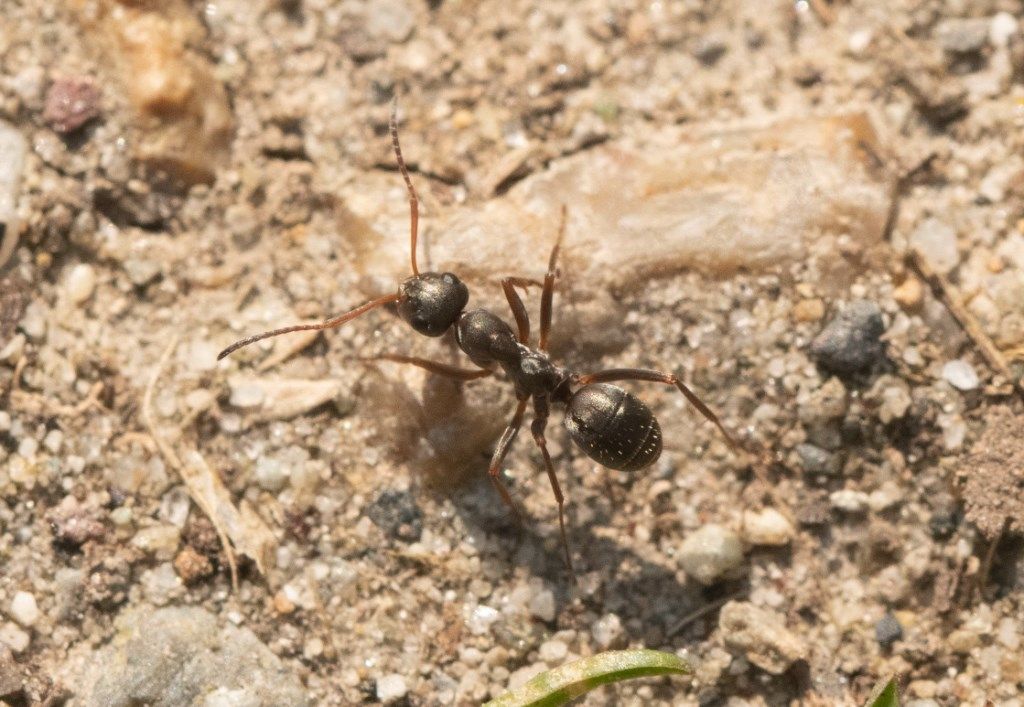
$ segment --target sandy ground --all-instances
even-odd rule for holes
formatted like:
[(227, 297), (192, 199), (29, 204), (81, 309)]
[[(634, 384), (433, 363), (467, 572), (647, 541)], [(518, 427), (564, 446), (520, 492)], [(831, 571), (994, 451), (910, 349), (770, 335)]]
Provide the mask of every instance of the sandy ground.
[[(0, 213), (12, 251), (0, 279), (0, 699), (16, 704), (478, 704), (548, 667), (610, 648), (646, 646), (688, 656), (693, 677), (634, 681), (589, 695), (584, 704), (859, 704), (880, 677), (900, 673), (909, 705), (1021, 705), (1024, 472), (1018, 387), (1024, 339), (1024, 41), (1020, 2), (637, 2), (225, 0), (213, 3), (5, 0), (0, 18)], [(551, 354), (574, 371), (641, 365), (682, 374), (742, 442), (738, 453), (670, 387), (628, 384), (661, 419), (666, 451), (644, 473), (606, 471), (572, 446), (556, 409), (547, 435), (566, 503), (576, 582), (562, 563), (556, 504), (527, 429), (502, 471), (525, 516), (520, 527), (485, 479), (488, 459), (515, 401), (501, 376), (459, 386), (367, 357), (390, 351), (461, 363), (452, 340), (420, 338), (386, 308), (323, 335), (284, 337), (217, 362), (217, 351), (247, 333), (328, 316), (390, 291), (408, 274), (408, 209), (386, 128), (396, 95), (404, 150), (422, 200), (422, 264), (462, 275), (473, 299), (511, 321), (497, 281), (503, 275), (542, 278), (561, 203), (569, 210)], [(538, 291), (525, 295), (536, 332)]]

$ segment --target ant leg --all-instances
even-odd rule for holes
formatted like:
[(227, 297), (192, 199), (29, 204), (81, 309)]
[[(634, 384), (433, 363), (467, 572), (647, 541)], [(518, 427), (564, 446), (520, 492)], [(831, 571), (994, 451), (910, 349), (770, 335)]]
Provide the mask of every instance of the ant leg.
[(514, 503), (508, 490), (499, 477), (501, 466), (511, 447), (514, 440), (517, 435), (522, 423), (528, 399), (521, 399), (518, 404), (515, 412), (509, 424), (501, 436), (493, 454), (489, 467), (489, 475), (492, 483), (501, 496), (504, 502), (513, 512), (520, 524), (522, 524), (522, 519), (518, 509)]
[(361, 315), (370, 310), (383, 305), (399, 301), (399, 294), (392, 294), (373, 300), (342, 314), (318, 324), (298, 325), (281, 328), (254, 335), (238, 341), (226, 348), (218, 354), (217, 359), (220, 360), (238, 349), (264, 339), (288, 333), (300, 331), (319, 330), (337, 327)]
[(413, 365), (424, 369), (430, 372), (450, 379), (466, 381), (478, 379), (492, 375), (493, 372), (487, 369), (466, 369), (426, 359), (398, 354), (382, 354), (374, 356), (361, 358), (362, 362), (370, 362), (378, 360), (384, 360)]
[(560, 224), (555, 243), (550, 254), (548, 268), (544, 281), (544, 287), (541, 300), (540, 319), (540, 335), (538, 349), (546, 352), (551, 325), (553, 296), (555, 280), (558, 274), (556, 263), (565, 231), (567, 215), (567, 207), (563, 204), (561, 208)]
[(525, 306), (521, 298), (515, 289), (515, 285), (519, 284), (518, 279), (509, 277), (502, 279), (501, 283), (507, 300), (516, 322), (518, 331), (518, 342), (527, 346), (529, 342), (530, 326), (528, 314)]
[(531, 424), (531, 429), (534, 440), (542, 454), (546, 469), (558, 507), (561, 538), (565, 554), (566, 564), (570, 573), (575, 577), (566, 531), (564, 516), (564, 498), (554, 470), (551, 458), (546, 445), (545, 431), (548, 419), (549, 409), (547, 400), (543, 398), (535, 398), (535, 418)]
[(653, 370), (625, 368), (626, 369), (612, 369), (584, 375), (578, 377), (577, 382), (581, 385), (587, 385), (592, 383), (631, 380), (656, 382), (674, 385), (705, 418), (716, 426), (734, 451), (739, 449), (739, 445), (724, 427), (715, 413), (691, 390), (675, 375)]

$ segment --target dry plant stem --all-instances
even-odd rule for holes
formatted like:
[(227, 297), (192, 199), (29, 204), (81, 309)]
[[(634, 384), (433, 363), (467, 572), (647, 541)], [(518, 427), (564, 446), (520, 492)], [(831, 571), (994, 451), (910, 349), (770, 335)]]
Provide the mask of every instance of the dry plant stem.
[(909, 264), (929, 285), (935, 295), (946, 307), (961, 326), (985, 359), (989, 366), (1011, 383), (1019, 397), (1024, 398), (1024, 389), (1014, 376), (1002, 354), (991, 339), (984, 331), (978, 321), (965, 306), (958, 290), (947, 278), (932, 267), (925, 255), (916, 249), (911, 249), (908, 255)]
[(997, 548), (1002, 539), (1010, 528), (1012, 520), (1009, 516), (1005, 518), (1003, 523), (995, 537), (991, 539), (983, 557), (976, 579), (975, 586), (976, 593), (978, 600), (984, 600), (984, 590), (988, 580)]
[(742, 589), (731, 593), (701, 607), (686, 615), (667, 631), (666, 638), (671, 638), (677, 634), (695, 621), (712, 612), (720, 608), (730, 601), (740, 598), (746, 593), (747, 589)]
[(176, 470), (186, 484), (191, 496), (211, 521), (222, 545), (229, 565), (233, 592), (238, 593), (238, 577), (237, 564), (233, 548), (226, 533), (211, 508), (194, 493), (192, 484), (181, 460), (172, 446), (157, 432), (152, 416), (152, 397), (155, 386), (179, 340), (178, 336), (174, 335), (155, 366), (142, 398), (141, 411), (142, 418), (150, 436), (156, 444), (166, 462)]

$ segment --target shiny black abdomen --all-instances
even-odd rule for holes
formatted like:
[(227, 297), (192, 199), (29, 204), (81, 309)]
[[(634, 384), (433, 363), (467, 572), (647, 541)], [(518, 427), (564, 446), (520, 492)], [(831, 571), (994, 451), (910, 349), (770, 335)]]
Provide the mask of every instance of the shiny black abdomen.
[(593, 460), (609, 468), (624, 471), (635, 471), (648, 466), (659, 458), (662, 448), (662, 433), (658, 422), (649, 408), (635, 396), (616, 386), (602, 383), (584, 386), (575, 392), (569, 401), (564, 423), (575, 443)]

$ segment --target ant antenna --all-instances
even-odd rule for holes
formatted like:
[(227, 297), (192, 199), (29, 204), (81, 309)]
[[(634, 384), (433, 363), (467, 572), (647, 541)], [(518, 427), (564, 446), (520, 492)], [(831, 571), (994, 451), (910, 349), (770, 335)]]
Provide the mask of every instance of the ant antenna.
[(419, 219), (418, 199), (400, 148), (397, 124), (397, 111), (398, 101), (396, 96), (393, 102), (390, 117), (389, 128), (398, 166), (406, 185), (409, 196), (410, 210), (411, 256), (410, 256), (413, 275), (418, 277), (419, 273), (417, 261), (418, 217)]
[(220, 360), (239, 349), (261, 340), (292, 332), (315, 330), (322, 330), (339, 326), (377, 307), (399, 301), (400, 295), (396, 293), (373, 300), (342, 314), (327, 320), (319, 324), (296, 325), (269, 331), (248, 337), (234, 343), (219, 353), (216, 359)]

